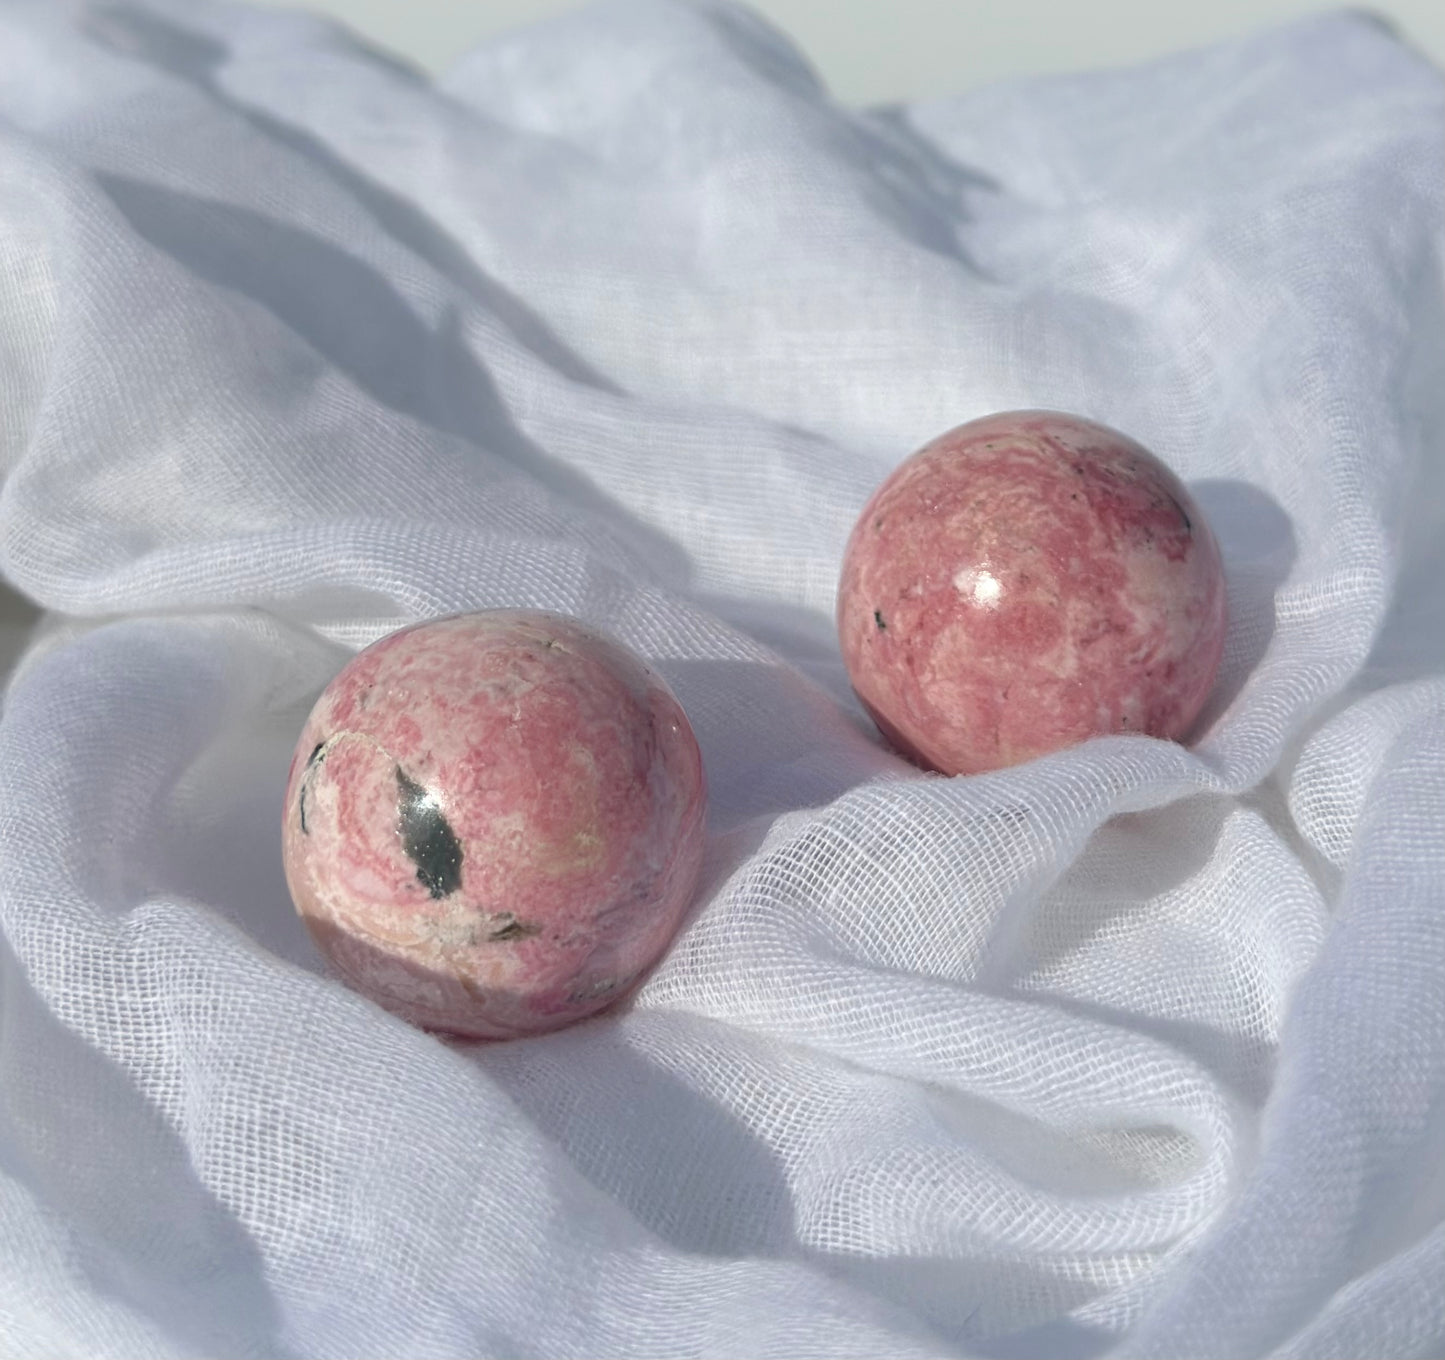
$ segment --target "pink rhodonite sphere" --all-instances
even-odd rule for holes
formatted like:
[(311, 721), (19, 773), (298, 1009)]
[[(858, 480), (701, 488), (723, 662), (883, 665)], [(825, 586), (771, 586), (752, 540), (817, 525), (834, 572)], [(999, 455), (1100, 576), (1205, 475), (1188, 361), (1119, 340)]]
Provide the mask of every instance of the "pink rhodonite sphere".
[(441, 619), (394, 632), (357, 655), (325, 689), (303, 728), (288, 780), (283, 823), (283, 862), (294, 901), (318, 945), (348, 982), (386, 1008), (424, 1028), (475, 1037), (500, 1038), (543, 1032), (579, 1020), (621, 998), (671, 942), (694, 892), (703, 850), (706, 783), (692, 728), (670, 690), (636, 655), (573, 620), (534, 612), (492, 611)]
[(1213, 685), (1221, 656), (1225, 626), (1225, 587), (1217, 542), (1182, 482), (1142, 446), (1108, 427), (1057, 412), (1025, 411), (993, 415), (942, 434), (903, 463), (881, 486), (860, 515), (845, 552), (837, 603), (841, 648), (854, 688), (886, 736), (906, 755), (945, 774), (974, 773), (1014, 764), (1101, 734), (1139, 733), (1178, 740), (1197, 717)]

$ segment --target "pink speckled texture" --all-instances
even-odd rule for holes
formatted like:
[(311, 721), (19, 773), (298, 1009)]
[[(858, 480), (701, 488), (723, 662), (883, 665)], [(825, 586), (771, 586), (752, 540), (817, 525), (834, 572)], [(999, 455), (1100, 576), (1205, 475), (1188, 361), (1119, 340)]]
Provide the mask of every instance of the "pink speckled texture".
[(846, 547), (837, 601), (841, 648), (855, 690), (891, 743), (917, 763), (950, 774), (976, 773), (1015, 764), (1101, 734), (1140, 733), (1177, 740), (1187, 733), (1212, 689), (1221, 657), (1226, 619), (1225, 586), (1219, 549), (1201, 511), (1179, 479), (1141, 445), (1111, 428), (1060, 412), (1004, 412), (957, 427), (927, 444), (892, 473), (864, 508)]
[(354, 988), (420, 1027), (472, 1037), (504, 1038), (553, 1030), (598, 1011), (623, 997), (669, 945), (692, 898), (704, 848), (705, 786), (700, 753), (686, 716), (665, 684), (634, 654), (574, 620), (541, 613), (490, 610), (426, 623), (391, 634), (357, 655), (322, 693), (302, 732), (288, 779), (283, 822), (284, 866), (294, 901), (320, 948)]

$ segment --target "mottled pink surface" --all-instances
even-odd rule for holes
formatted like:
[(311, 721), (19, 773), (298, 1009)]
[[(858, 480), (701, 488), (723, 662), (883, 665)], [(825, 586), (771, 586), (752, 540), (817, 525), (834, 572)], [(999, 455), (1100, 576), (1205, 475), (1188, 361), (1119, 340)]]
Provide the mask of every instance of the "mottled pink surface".
[(703, 848), (705, 789), (700, 754), (687, 719), (669, 689), (634, 654), (573, 620), (541, 613), (494, 611), (447, 618), (398, 631), (358, 654), (322, 693), (302, 732), (287, 783), (283, 830), (284, 867), (294, 900), (318, 944), (349, 983), (387, 1008), (425, 1028), (478, 1037), (507, 1037), (555, 1029), (599, 1010), (625, 994), (671, 942), (694, 891)]
[(908, 757), (945, 773), (974, 773), (1017, 763), (1100, 734), (1137, 732), (1179, 740), (1197, 717), (1213, 685), (1222, 652), (1225, 623), (1225, 590), (1219, 549), (1200, 510), (1176, 476), (1138, 443), (1107, 427), (1057, 412), (1029, 411), (993, 415), (942, 434), (902, 464), (875, 493), (856, 524), (845, 553), (838, 597), (839, 641), (854, 688), (887, 737)]

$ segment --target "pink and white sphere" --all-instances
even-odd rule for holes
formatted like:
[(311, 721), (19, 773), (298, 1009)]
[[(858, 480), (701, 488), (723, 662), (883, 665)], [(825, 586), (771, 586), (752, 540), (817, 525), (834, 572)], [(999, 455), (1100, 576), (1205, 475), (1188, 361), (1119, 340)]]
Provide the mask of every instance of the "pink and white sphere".
[(1041, 410), (999, 413), (958, 427), (933, 440), (899, 466), (866, 504), (845, 550), (836, 611), (843, 655), (854, 689), (888, 739), (911, 760), (948, 774), (969, 774), (1011, 765), (1105, 734), (1136, 733), (1177, 740), (1187, 734), (1215, 684), (1227, 618), (1220, 549), (1201, 511), (1180, 480), (1144, 447), (1113, 429), (1078, 417)]
[(282, 855), (293, 900), (318, 946), (348, 983), (387, 1009), (424, 1028), (470, 1037), (505, 1038), (552, 1030), (597, 1012), (625, 995), (673, 940), (693, 895), (702, 858), (706, 795), (701, 755), (687, 718), (667, 686), (634, 653), (577, 621), (544, 613), (500, 610), (454, 616), (399, 630), (359, 653), (322, 692), (302, 731), (287, 783)]

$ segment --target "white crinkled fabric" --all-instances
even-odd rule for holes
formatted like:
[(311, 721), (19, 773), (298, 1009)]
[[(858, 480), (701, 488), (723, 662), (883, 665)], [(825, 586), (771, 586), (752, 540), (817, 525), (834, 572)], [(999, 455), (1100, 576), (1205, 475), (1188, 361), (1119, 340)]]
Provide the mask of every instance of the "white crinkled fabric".
[[(1128, 71), (1017, 82), (938, 102), (860, 113), (837, 107), (784, 39), (721, 0), (611, 2), (486, 43), (434, 85), (307, 16), (174, 0), (6, 0), (0, 14), (0, 570), (50, 615), (11, 683), (0, 724), (0, 1353), (42, 1357), (1424, 1357), (1445, 1355), (1445, 97), (1440, 74), (1365, 17), (1331, 16)], [(280, 798), (292, 744), (312, 699), (353, 649), (412, 619), (502, 604), (568, 611), (616, 633), (661, 669), (693, 718), (712, 783), (709, 853), (698, 909), (675, 948), (626, 1011), (550, 1037), (491, 1046), (437, 1041), (332, 981), (293, 915), (279, 865)], [(927, 436), (989, 410), (1069, 409), (1128, 430), (1189, 480), (1225, 547), (1233, 613), (1221, 683), (1193, 748), (1119, 737), (981, 778), (927, 777), (885, 751), (848, 691), (831, 625), (841, 546), (871, 488)]]

